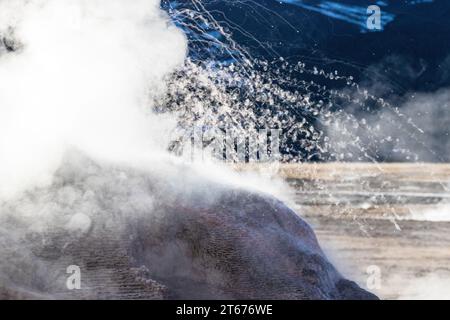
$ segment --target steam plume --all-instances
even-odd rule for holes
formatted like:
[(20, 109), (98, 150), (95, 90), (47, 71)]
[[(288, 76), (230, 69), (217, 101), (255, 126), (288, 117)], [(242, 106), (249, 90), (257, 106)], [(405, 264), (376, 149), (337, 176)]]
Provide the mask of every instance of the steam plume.
[(0, 0), (0, 37), (4, 45), (0, 58), (0, 197), (10, 197), (22, 190), (49, 182), (67, 148), (74, 147), (94, 157), (110, 160), (130, 161), (134, 159), (162, 155), (167, 130), (171, 125), (171, 121), (162, 119), (149, 112), (152, 100), (164, 92), (164, 78), (184, 61), (187, 43), (183, 33), (171, 24), (167, 15), (160, 9), (158, 0), (66, 0)]

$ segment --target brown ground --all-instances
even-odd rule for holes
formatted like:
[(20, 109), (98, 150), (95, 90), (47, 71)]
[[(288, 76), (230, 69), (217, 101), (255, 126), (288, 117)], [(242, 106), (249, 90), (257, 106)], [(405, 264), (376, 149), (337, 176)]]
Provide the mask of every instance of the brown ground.
[[(367, 287), (368, 274), (367, 269), (371, 266), (378, 266), (380, 273), (380, 288), (370, 290), (385, 299), (412, 298), (437, 298), (450, 299), (450, 164), (435, 165), (429, 164), (290, 164), (281, 166), (277, 169), (279, 175), (286, 179), (295, 189), (295, 197), (296, 209), (314, 228), (322, 246), (336, 266), (348, 277), (356, 281), (363, 287)], [(251, 170), (266, 170), (265, 165), (247, 165), (238, 169)], [(444, 216), (436, 221), (429, 221), (430, 211)]]

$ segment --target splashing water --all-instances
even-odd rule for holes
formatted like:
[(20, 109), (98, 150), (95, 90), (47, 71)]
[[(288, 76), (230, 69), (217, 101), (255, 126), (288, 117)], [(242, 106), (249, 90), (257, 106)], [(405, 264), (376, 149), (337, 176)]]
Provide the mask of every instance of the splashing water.
[[(258, 178), (249, 182), (225, 169), (190, 166), (170, 155), (184, 150), (187, 137), (196, 129), (203, 134), (209, 130), (232, 131), (236, 137), (252, 137), (265, 128), (281, 130), (279, 149), (282, 162), (343, 161), (379, 162), (387, 152), (398, 154), (398, 160), (420, 161), (422, 155), (409, 147), (408, 138), (428, 151), (421, 128), (395, 106), (358, 85), (352, 76), (321, 68), (297, 59), (280, 57), (245, 30), (239, 31), (273, 55), (272, 59), (261, 58), (233, 38), (234, 25), (226, 27), (205, 7), (207, 2), (194, 0), (175, 6), (163, 0), (169, 16), (162, 11), (158, 0), (68, 0), (63, 3), (56, 0), (0, 0), (0, 160), (0, 255), (23, 261), (33, 255), (27, 250), (19, 250), (23, 256), (15, 257), (15, 248), (21, 248), (21, 233), (2, 227), (17, 218), (20, 231), (40, 232), (56, 225), (70, 233), (83, 233), (90, 228), (92, 217), (113, 208), (126, 216), (138, 211), (151, 211), (155, 198), (165, 199), (163, 191), (154, 189), (155, 194), (141, 194), (139, 190), (147, 188), (147, 181), (138, 174), (112, 169), (114, 179), (103, 173), (113, 163), (151, 171), (171, 181), (170, 186), (190, 195), (191, 189), (201, 195), (206, 177), (219, 182), (254, 188), (284, 197), (285, 184), (267, 185)], [(68, 154), (68, 150), (78, 150), (100, 163), (108, 163), (102, 169)], [(95, 193), (106, 194), (115, 199), (107, 208)], [(384, 130), (381, 121), (396, 127), (396, 134)], [(0, 285), (9, 267), (0, 263)], [(67, 171), (60, 169), (66, 160), (72, 164)], [(254, 2), (250, 2), (269, 14), (273, 13)], [(365, 117), (357, 116), (355, 110), (364, 110)], [(249, 160), (251, 151), (249, 146), (244, 160)], [(183, 171), (192, 172), (186, 180)], [(349, 201), (341, 198), (333, 204)], [(299, 32), (278, 16), (295, 32)], [(33, 261), (32, 269), (40, 262)], [(46, 190), (49, 185), (57, 189)]]
[[(419, 155), (405, 145), (401, 147), (398, 138), (385, 135), (379, 119), (395, 125), (401, 133), (424, 145), (420, 140), (421, 129), (394, 106), (372, 94), (355, 83), (352, 76), (341, 75), (336, 71), (326, 71), (297, 60), (289, 61), (280, 56), (270, 61), (253, 57), (248, 49), (241, 47), (233, 38), (232, 31), (227, 31), (206, 8), (202, 2), (192, 1), (179, 6), (166, 5), (176, 24), (183, 27), (188, 35), (190, 49), (192, 53), (183, 66), (168, 81), (169, 90), (165, 98), (157, 103), (159, 111), (177, 112), (179, 129), (183, 134), (194, 127), (205, 128), (217, 128), (236, 131), (235, 135), (243, 137), (254, 134), (260, 129), (282, 129), (280, 146), (284, 161), (294, 162), (313, 161), (360, 161), (379, 162), (388, 149), (398, 155), (398, 159), (419, 161)], [(361, 109), (366, 113), (366, 119), (355, 116)]]
[[(421, 140), (423, 130), (397, 108), (358, 85), (352, 76), (340, 74), (337, 70), (327, 71), (304, 62), (279, 56), (273, 50), (271, 60), (252, 56), (251, 50), (232, 39), (236, 26), (224, 26), (206, 6), (208, 2), (188, 1), (182, 4), (163, 1), (162, 5), (168, 12), (173, 22), (185, 31), (185, 35), (171, 24), (159, 8), (159, 1), (136, 1), (126, 6), (119, 0), (106, 4), (101, 0), (89, 3), (75, 0), (62, 4), (47, 0), (10, 2), (2, 1), (1, 32), (3, 53), (0, 61), (3, 71), (0, 79), (3, 89), (0, 98), (2, 102), (0, 122), (1, 193), (6, 197), (35, 185), (48, 184), (68, 147), (75, 147), (97, 158), (128, 162), (165, 155), (167, 149), (180, 153), (185, 147), (186, 140), (196, 129), (203, 136), (210, 129), (229, 132), (244, 141), (262, 130), (278, 129), (281, 133), (279, 146), (282, 162), (335, 161), (382, 161), (385, 153), (396, 154), (399, 160), (420, 161), (421, 155), (407, 146), (412, 143), (402, 141), (403, 136), (426, 149), (426, 142)], [(396, 127), (395, 135), (385, 131), (381, 121)], [(245, 36), (258, 43), (251, 33), (238, 29)], [(277, 17), (295, 32), (300, 32), (281, 17)], [(276, 14), (261, 5), (255, 6), (268, 14)], [(247, 146), (245, 160), (250, 160), (251, 147)], [(360, 110), (364, 110), (365, 117), (357, 116)], [(239, 161), (244, 159), (236, 157), (228, 160)], [(216, 138), (209, 137), (206, 145)]]
[[(215, 1), (192, 1), (178, 2), (164, 1), (163, 6), (169, 13), (174, 22), (186, 32), (188, 40), (189, 55), (182, 67), (168, 77), (166, 95), (154, 102), (157, 113), (169, 113), (177, 116), (177, 125), (169, 149), (178, 154), (191, 147), (191, 135), (203, 135), (201, 148), (211, 144), (211, 129), (232, 133), (237, 138), (236, 145), (247, 144), (245, 157), (236, 156), (230, 160), (234, 162), (251, 161), (251, 141), (247, 138), (256, 136), (261, 129), (277, 129), (281, 131), (279, 146), (282, 162), (290, 163), (317, 162), (369, 162), (376, 165), (386, 160), (417, 162), (432, 158), (436, 161), (444, 161), (443, 157), (429, 146), (429, 142), (422, 125), (415, 123), (417, 115), (403, 113), (400, 102), (393, 104), (383, 95), (379, 96), (356, 82), (353, 76), (342, 74), (337, 70), (327, 70), (296, 58), (282, 57), (247, 31), (223, 18), (227, 14), (207, 8)], [(261, 4), (250, 1), (238, 1), (236, 5), (253, 6), (256, 17), (270, 15), (293, 32), (300, 32), (287, 21)], [(253, 50), (234, 39), (235, 33), (270, 53), (271, 59), (262, 57)], [(353, 210), (350, 206), (344, 215), (353, 216), (362, 229), (364, 223), (359, 210)], [(377, 201), (370, 205), (389, 204), (392, 200), (391, 195), (376, 195)], [(386, 216), (397, 229), (395, 209), (387, 211)], [(317, 188), (321, 181), (305, 181), (304, 190)], [(334, 205), (350, 205), (352, 201), (344, 197), (335, 200)], [(399, 195), (397, 201), (403, 201)]]

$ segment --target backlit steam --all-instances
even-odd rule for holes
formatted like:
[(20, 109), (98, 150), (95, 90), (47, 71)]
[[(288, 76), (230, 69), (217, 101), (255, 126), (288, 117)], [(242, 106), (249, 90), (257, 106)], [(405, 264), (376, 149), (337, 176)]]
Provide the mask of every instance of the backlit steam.
[(65, 0), (0, 0), (0, 38), (3, 44), (0, 49), (0, 74), (0, 197), (10, 197), (27, 188), (49, 182), (67, 148), (76, 148), (94, 157), (109, 160), (123, 160), (158, 156), (167, 144), (166, 133), (172, 122), (156, 116), (148, 111), (152, 101), (164, 92), (164, 78), (185, 60), (187, 42), (181, 31), (172, 25), (167, 15), (160, 9), (158, 0)]

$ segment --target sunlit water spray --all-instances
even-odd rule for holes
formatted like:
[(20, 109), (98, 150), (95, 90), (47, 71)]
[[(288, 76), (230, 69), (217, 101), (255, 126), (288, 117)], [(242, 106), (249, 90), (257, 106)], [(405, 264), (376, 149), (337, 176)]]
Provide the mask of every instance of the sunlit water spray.
[[(125, 5), (119, 0), (106, 4), (99, 0), (89, 3), (76, 0), (61, 4), (51, 1), (32, 1), (2, 2), (2, 76), (1, 141), (0, 191), (6, 198), (30, 187), (49, 183), (67, 148), (76, 148), (92, 157), (129, 163), (138, 161), (150, 163), (156, 158), (183, 154), (192, 135), (200, 132), (202, 147), (208, 147), (216, 137), (211, 132), (227, 132), (248, 144), (244, 157), (227, 157), (227, 161), (259, 161), (262, 157), (251, 159), (252, 147), (248, 138), (258, 136), (261, 131), (278, 130), (280, 140), (276, 150), (266, 150), (270, 153), (278, 152), (277, 162), (340, 161), (357, 161), (377, 163), (387, 154), (401, 161), (421, 161), (421, 155), (413, 147), (419, 145), (427, 151), (423, 130), (395, 106), (360, 87), (350, 75), (344, 75), (335, 70), (325, 70), (305, 62), (279, 57), (269, 60), (252, 56), (251, 51), (233, 40), (234, 25), (223, 26), (201, 1), (191, 1), (175, 6), (163, 1), (169, 17), (159, 9), (159, 1), (138, 1)], [(256, 36), (239, 29), (257, 44)], [(218, 171), (224, 174), (217, 179), (227, 179), (229, 171)], [(262, 6), (256, 6), (268, 14), (277, 15)], [(280, 23), (289, 24), (281, 16)], [(302, 32), (290, 26), (293, 32)], [(184, 34), (176, 26), (184, 28)]]
[[(432, 156), (439, 161), (440, 155), (431, 150), (423, 129), (416, 122), (415, 114), (404, 114), (402, 110), (382, 96), (378, 96), (355, 82), (353, 76), (342, 74), (336, 70), (325, 70), (312, 64), (279, 56), (270, 60), (252, 56), (251, 51), (233, 39), (234, 31), (243, 34), (264, 49), (264, 44), (260, 43), (256, 37), (230, 22), (222, 23), (216, 19), (215, 15), (221, 17), (227, 15), (208, 11), (207, 5), (214, 2), (189, 1), (173, 5), (168, 0), (165, 5), (175, 23), (184, 29), (188, 37), (190, 54), (184, 65), (168, 78), (168, 90), (163, 98), (155, 102), (157, 112), (174, 114), (177, 118), (177, 126), (173, 133), (169, 150), (178, 154), (189, 153), (193, 144), (191, 136), (201, 141), (203, 149), (212, 145), (211, 131), (231, 132), (236, 139), (236, 150), (239, 144), (246, 144), (246, 156), (224, 159), (233, 162), (252, 162), (252, 145), (250, 137), (257, 136), (261, 129), (276, 129), (280, 131), (279, 151), (281, 155), (280, 162), (299, 163), (315, 161), (334, 162), (368, 162), (376, 165), (387, 158), (398, 161), (419, 162)], [(271, 14), (277, 18), (275, 13), (251, 1), (244, 1), (242, 5), (253, 5), (257, 13)], [(374, 204), (370, 199), (361, 205), (387, 204), (390, 200), (379, 194)], [(350, 200), (343, 197), (336, 200), (335, 205), (350, 204)], [(288, 25), (292, 32), (300, 32), (279, 16), (279, 23)], [(351, 210), (345, 214), (358, 219), (358, 213)], [(311, 187), (316, 187), (321, 181), (311, 181)], [(395, 213), (389, 212), (389, 218), (396, 219)], [(275, 51), (269, 56), (277, 56)], [(306, 181), (304, 188), (309, 189)]]
[[(77, 148), (96, 158), (129, 162), (158, 157), (182, 153), (192, 133), (232, 132), (234, 137), (245, 139), (256, 136), (263, 130), (278, 130), (280, 140), (277, 146), (281, 162), (328, 161), (364, 161), (378, 163), (386, 152), (398, 153), (398, 160), (420, 161), (420, 156), (401, 142), (402, 134), (422, 145), (421, 129), (396, 107), (360, 88), (351, 76), (324, 70), (300, 61), (287, 61), (282, 56), (269, 61), (254, 57), (233, 39), (233, 28), (222, 26), (200, 1), (187, 2), (181, 7), (165, 3), (172, 21), (186, 32), (186, 36), (169, 22), (169, 18), (160, 10), (158, 1), (137, 1), (127, 5), (118, 0), (107, 5), (100, 0), (89, 3), (74, 0), (64, 4), (42, 1), (2, 3), (2, 33), (4, 53), (0, 62), (4, 70), (1, 75), (2, 91), (1, 143), (2, 163), (0, 170), (2, 180), (1, 191), (6, 196), (34, 185), (49, 183), (67, 148)], [(381, 121), (395, 125), (398, 132), (392, 135), (384, 130)], [(250, 161), (251, 148), (249, 144), (245, 158), (225, 159), (229, 161)], [(215, 137), (211, 135), (201, 142), (205, 148)], [(354, 115), (362, 110), (369, 116), (363, 118)]]
[[(380, 120), (396, 124), (400, 133), (411, 136), (419, 145), (422, 131), (410, 117), (406, 117), (398, 108), (355, 83), (352, 76), (339, 74), (337, 70), (324, 70), (301, 61), (279, 57), (270, 61), (251, 56), (250, 51), (233, 40), (233, 32), (245, 32), (232, 25), (222, 26), (200, 1), (192, 1), (173, 6), (165, 2), (173, 20), (185, 29), (189, 40), (190, 56), (183, 67), (177, 71), (169, 81), (169, 90), (165, 99), (158, 104), (163, 110), (176, 111), (179, 115), (179, 126), (186, 129), (196, 126), (211, 127), (241, 129), (243, 134), (262, 128), (277, 128), (283, 131), (281, 149), (285, 161), (361, 161), (376, 162), (381, 161), (388, 150), (397, 155), (398, 160), (420, 161), (420, 156), (399, 141), (398, 134), (394, 137), (383, 131)], [(246, 33), (255, 43), (259, 42), (252, 34)], [(298, 32), (292, 25), (292, 32)], [(289, 23), (280, 19), (280, 23)], [(366, 114), (365, 118), (357, 115)]]

